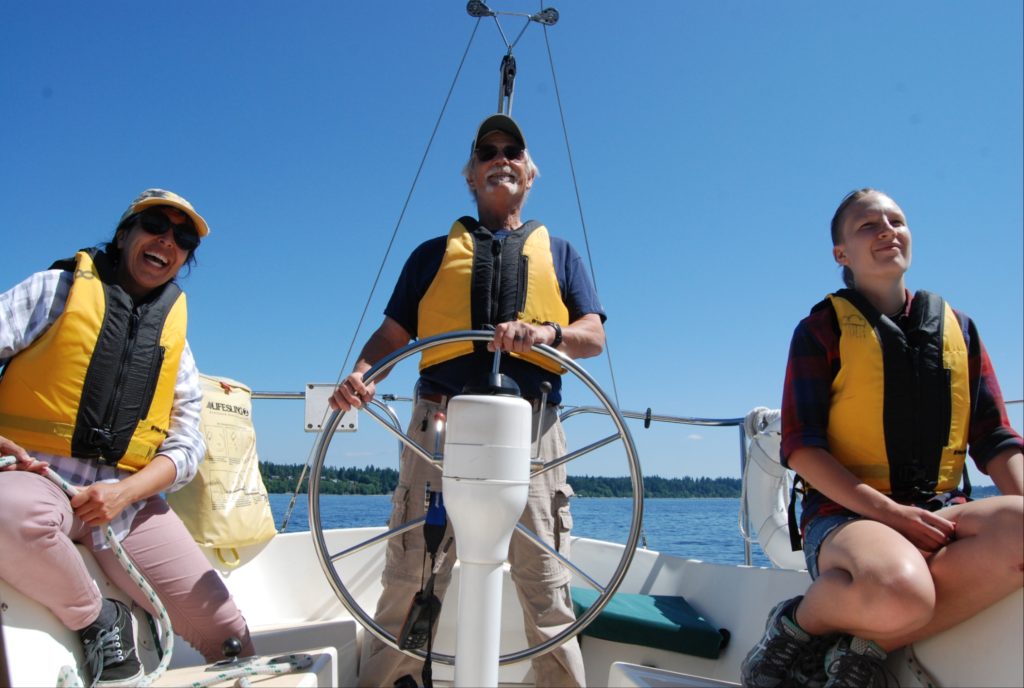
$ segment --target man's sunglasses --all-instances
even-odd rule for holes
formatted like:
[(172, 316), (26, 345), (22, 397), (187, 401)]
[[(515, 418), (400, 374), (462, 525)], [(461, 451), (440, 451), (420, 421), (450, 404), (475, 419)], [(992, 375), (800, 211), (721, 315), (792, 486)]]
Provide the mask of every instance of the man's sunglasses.
[(178, 247), (185, 251), (193, 251), (199, 244), (201, 239), (190, 221), (183, 224), (175, 224), (165, 214), (158, 212), (143, 213), (138, 216), (139, 223), (143, 230), (154, 236), (162, 235), (173, 228), (173, 238)]
[[(482, 162), (486, 162), (495, 158), (499, 151), (498, 147), (492, 144), (484, 144), (476, 147), (474, 152), (478, 161)], [(525, 149), (521, 146), (514, 144), (508, 144), (500, 149), (506, 160), (513, 161), (520, 160), (523, 156)]]

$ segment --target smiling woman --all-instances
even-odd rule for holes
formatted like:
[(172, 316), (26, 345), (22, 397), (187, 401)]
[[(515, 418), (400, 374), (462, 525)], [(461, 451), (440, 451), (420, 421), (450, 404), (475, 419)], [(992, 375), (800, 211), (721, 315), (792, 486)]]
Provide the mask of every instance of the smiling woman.
[[(129, 579), (101, 534), (109, 524), (124, 549), (167, 606), (175, 630), (211, 661), (220, 658), (225, 639), (238, 638), (245, 654), (254, 652), (246, 623), (220, 579), (160, 493), (180, 489), (192, 479), (206, 447), (198, 426), (201, 397), (196, 366), (186, 339), (186, 298), (174, 280), (210, 229), (185, 198), (161, 189), (149, 189), (136, 198), (122, 215), (112, 240), (101, 249), (86, 249), (0, 294), (0, 365), (6, 365), (0, 384), (0, 454), (14, 456), (17, 462), (0, 472), (0, 500), (6, 512), (0, 530), (0, 579), (47, 607), (70, 629), (79, 631), (94, 683), (110, 685), (142, 677), (129, 610), (121, 601), (102, 598), (74, 544), (90, 545), (102, 570), (149, 613), (156, 613), (151, 600)], [(81, 490), (69, 500), (43, 473), (47, 467)]]
[[(782, 601), (772, 610), (762, 638), (742, 664), (743, 684), (768, 688), (784, 685), (887, 685), (884, 661), (891, 652), (954, 627), (1022, 587), (1024, 551), (1024, 440), (1010, 425), (994, 370), (973, 321), (932, 292), (910, 292), (904, 283), (911, 256), (911, 233), (903, 210), (889, 195), (867, 187), (847, 194), (832, 219), (833, 259), (844, 267), (845, 288), (818, 303), (794, 331), (783, 393), (781, 458), (804, 482), (801, 519), (804, 556), (813, 582), (804, 595)], [(990, 476), (1003, 495), (972, 502), (964, 463), (969, 452), (979, 470)]]
[[(113, 243), (120, 254), (117, 272), (117, 279), (120, 286), (136, 300), (144, 299), (153, 291), (173, 279), (187, 259), (192, 258), (199, 238), (187, 216), (170, 206), (160, 206), (133, 217), (119, 227)], [(167, 230), (173, 228), (173, 240)], [(179, 234), (186, 238), (182, 241), (177, 238)], [(191, 250), (181, 244), (191, 245)]]
[(209, 233), (208, 225), (184, 198), (163, 190), (150, 189), (139, 196), (123, 214), (112, 240), (105, 246), (105, 250), (117, 266), (116, 278), (120, 286), (135, 299), (143, 300), (153, 291), (174, 279), (183, 265), (195, 263), (195, 251), (202, 237)]

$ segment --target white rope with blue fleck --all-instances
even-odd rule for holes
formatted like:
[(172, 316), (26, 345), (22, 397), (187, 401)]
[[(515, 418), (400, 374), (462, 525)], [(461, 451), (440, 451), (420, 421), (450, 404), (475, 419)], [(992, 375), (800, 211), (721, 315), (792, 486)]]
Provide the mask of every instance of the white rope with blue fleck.
[(214, 673), (210, 677), (188, 684), (192, 688), (204, 688), (226, 680), (237, 679), (235, 685), (243, 687), (251, 686), (249, 677), (257, 675), (279, 675), (309, 668), (313, 663), (313, 657), (308, 654), (290, 654), (268, 659), (263, 659), (252, 661), (242, 661), (236, 666)]

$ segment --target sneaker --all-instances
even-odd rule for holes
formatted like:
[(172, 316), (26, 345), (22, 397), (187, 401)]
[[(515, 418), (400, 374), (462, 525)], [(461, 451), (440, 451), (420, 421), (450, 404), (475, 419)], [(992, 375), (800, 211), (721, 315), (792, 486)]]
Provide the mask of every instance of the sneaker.
[(825, 662), (827, 653), (838, 641), (842, 636), (838, 633), (818, 636), (812, 636), (810, 641), (792, 668), (791, 681), (792, 685), (801, 688), (823, 688), (828, 680)]
[(826, 654), (825, 665), (828, 676), (825, 688), (885, 688), (889, 687), (888, 673), (884, 665), (887, 653), (874, 642), (853, 636), (843, 636)]
[(758, 643), (748, 654), (741, 664), (741, 681), (743, 686), (751, 688), (773, 688), (792, 685), (791, 671), (801, 656), (808, 650), (812, 640), (811, 636), (798, 626), (793, 619), (793, 614), (803, 596), (799, 596), (782, 602), (772, 609), (766, 624), (765, 634)]
[(96, 622), (79, 631), (84, 651), (86, 665), (92, 678), (91, 688), (110, 688), (133, 685), (139, 681), (144, 675), (135, 645), (133, 618), (131, 612), (125, 604), (117, 600), (110, 600), (116, 608), (116, 618), (112, 625), (105, 627)]

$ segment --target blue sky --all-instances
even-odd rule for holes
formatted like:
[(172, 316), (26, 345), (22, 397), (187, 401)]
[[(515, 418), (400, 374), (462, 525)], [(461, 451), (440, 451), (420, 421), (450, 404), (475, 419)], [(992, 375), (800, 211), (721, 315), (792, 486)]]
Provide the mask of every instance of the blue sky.
[[(778, 406), (789, 338), (797, 321), (841, 280), (831, 259), (828, 223), (840, 198), (853, 187), (872, 186), (888, 191), (906, 211), (915, 241), (908, 286), (938, 291), (976, 320), (1009, 400), (1024, 397), (1024, 206), (1022, 4), (1017, 0), (826, 3), (792, 2), (563, 0), (559, 25), (547, 29), (586, 228), (577, 207), (543, 29), (533, 24), (515, 47), (519, 73), (513, 108), (542, 172), (525, 211), (589, 252), (606, 309), (610, 353), (584, 364), (610, 390), (613, 371), (621, 407), (660, 414), (720, 418), (741, 416), (755, 406)], [(235, 378), (259, 390), (298, 391), (304, 383), (335, 381), (351, 345), (357, 350), (376, 325), (407, 252), (475, 209), (459, 175), (475, 125), (497, 107), (498, 64), (506, 48), (491, 20), (481, 22), (389, 254), (391, 236), (475, 23), (460, 2), (273, 2), (85, 3), (0, 0), (0, 192), (4, 242), (1, 289), (77, 249), (108, 239), (127, 201), (147, 186), (170, 188), (189, 198), (212, 225), (195, 270), (182, 281), (190, 300), (190, 340), (202, 371)], [(645, 474), (738, 476), (736, 430), (633, 427)], [(302, 433), (299, 402), (256, 402), (261, 459), (304, 462), (316, 436)], [(361, 431), (332, 443), (331, 463), (397, 465), (395, 444), (364, 418)], [(569, 472), (623, 474), (622, 458), (597, 456)], [(407, 362), (381, 388), (407, 395), (414, 372)], [(539, 3), (492, 0), (495, 10), (536, 11)], [(516, 36), (522, 21), (502, 18), (506, 35)], [(1024, 425), (1019, 404), (1010, 411), (1018, 431)]]

